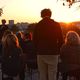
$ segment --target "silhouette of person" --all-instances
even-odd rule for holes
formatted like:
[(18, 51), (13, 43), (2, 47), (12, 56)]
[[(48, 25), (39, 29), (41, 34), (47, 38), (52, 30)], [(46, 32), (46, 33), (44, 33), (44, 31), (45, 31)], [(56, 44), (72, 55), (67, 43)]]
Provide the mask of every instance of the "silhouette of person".
[(57, 68), (58, 60), (59, 50), (62, 44), (63, 44), (63, 40), (62, 31), (60, 26), (59, 23), (58, 23), (52, 19), (51, 18), (52, 13), (50, 9), (46, 9), (46, 8), (42, 10), (41, 13), (42, 20), (37, 23), (33, 33), (33, 41), (37, 54), (37, 59), (38, 69), (40, 73), (40, 80), (56, 80), (56, 76)]
[(6, 20), (4, 19), (1, 20), (2, 24), (1, 26), (0, 24), (0, 35), (1, 33), (0, 38), (0, 42), (1, 40), (3, 35), (6, 30), (8, 30), (8, 26), (6, 24)]
[(22, 58), (23, 52), (21, 47), (20, 47), (18, 39), (16, 35), (14, 34), (8, 34), (3, 42), (2, 47), (2, 68), (1, 66), (3, 75), (2, 79), (3, 78), (4, 80), (4, 74), (8, 75), (9, 78), (10, 76), (11, 80), (12, 80), (12, 78), (18, 76), (19, 74), (20, 80), (24, 80), (24, 76), (25, 78), (23, 71), (24, 73), (24, 67), (23, 56)]
[(0, 55), (2, 58), (2, 44), (3, 44), (5, 40), (7, 35), (9, 34), (13, 34), (14, 33), (9, 30), (6, 30), (3, 35), (2, 38), (0, 45)]
[(65, 42), (62, 46), (61, 49), (61, 54), (60, 55), (63, 66), (62, 76), (62, 80), (67, 80), (67, 76), (72, 76), (76, 77), (76, 80), (80, 80), (80, 38), (78, 33), (74, 31), (69, 31), (66, 35)]
[(24, 43), (22, 48), (24, 52), (26, 57), (26, 61), (28, 70), (33, 69), (37, 69), (37, 58), (34, 46), (32, 41), (32, 37), (30, 32), (26, 32), (25, 34), (24, 32), (24, 40), (25, 38)]

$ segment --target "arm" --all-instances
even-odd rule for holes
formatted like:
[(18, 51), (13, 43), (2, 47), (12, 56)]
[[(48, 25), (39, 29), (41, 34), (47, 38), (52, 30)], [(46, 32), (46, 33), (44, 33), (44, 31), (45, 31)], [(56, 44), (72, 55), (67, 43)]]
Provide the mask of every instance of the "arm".
[(60, 48), (64, 42), (63, 36), (61, 28), (62, 27), (58, 24), (57, 23), (58, 29), (57, 27), (57, 31), (58, 43), (58, 47)]

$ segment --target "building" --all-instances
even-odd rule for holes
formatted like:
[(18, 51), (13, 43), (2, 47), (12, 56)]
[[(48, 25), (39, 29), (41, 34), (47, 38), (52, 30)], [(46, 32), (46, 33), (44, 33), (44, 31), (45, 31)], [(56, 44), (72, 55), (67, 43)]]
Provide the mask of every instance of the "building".
[(14, 20), (9, 20), (9, 28), (11, 29), (14, 24)]

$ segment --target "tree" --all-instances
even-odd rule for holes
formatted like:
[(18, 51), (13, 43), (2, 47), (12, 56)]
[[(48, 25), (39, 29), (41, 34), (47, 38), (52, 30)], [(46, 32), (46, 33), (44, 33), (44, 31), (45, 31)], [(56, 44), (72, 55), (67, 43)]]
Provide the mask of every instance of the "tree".
[(0, 16), (3, 14), (3, 10), (4, 9), (0, 8)]

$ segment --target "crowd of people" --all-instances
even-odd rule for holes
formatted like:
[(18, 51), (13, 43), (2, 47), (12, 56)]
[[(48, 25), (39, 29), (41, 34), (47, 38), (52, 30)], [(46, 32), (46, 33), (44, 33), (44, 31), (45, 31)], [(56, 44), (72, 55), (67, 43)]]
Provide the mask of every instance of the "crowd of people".
[(29, 71), (30, 68), (37, 69), (38, 69), (39, 73), (39, 80), (58, 80), (59, 76), (59, 72), (61, 72), (62, 80), (67, 80), (68, 76), (71, 77), (73, 76), (75, 80), (80, 80), (80, 38), (79, 34), (75, 31), (68, 31), (66, 34), (65, 38), (63, 38), (63, 35), (62, 30), (60, 24), (52, 19), (51, 20), (52, 13), (50, 9), (44, 8), (46, 9), (41, 10), (41, 14), (42, 20), (39, 21), (36, 25), (32, 35), (28, 32), (23, 33), (20, 31), (16, 33), (16, 34), (9, 30), (8, 26), (6, 24), (6, 20), (3, 19), (2, 21), (2, 25), (0, 25), (0, 59), (1, 57), (0, 61), (2, 65), (1, 64), (2, 74), (2, 80), (13, 80), (14, 77), (17, 77), (18, 80), (24, 80), (25, 78), (25, 69), (26, 65)]

